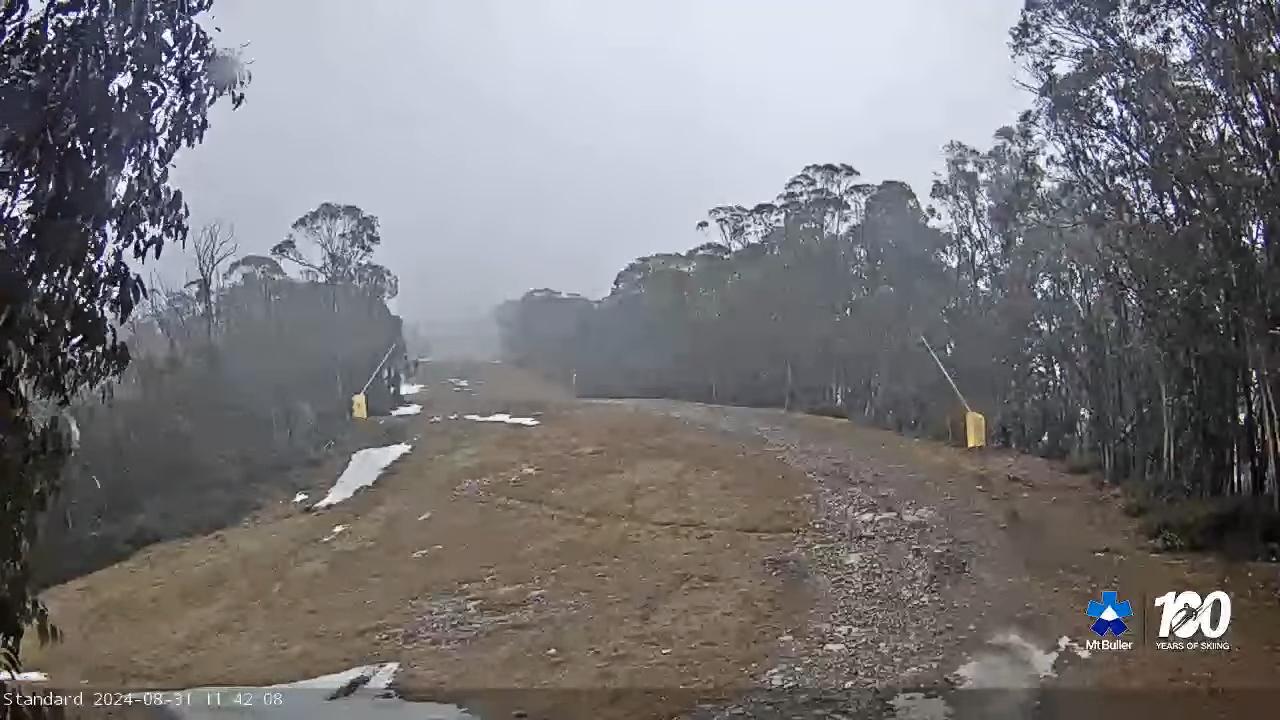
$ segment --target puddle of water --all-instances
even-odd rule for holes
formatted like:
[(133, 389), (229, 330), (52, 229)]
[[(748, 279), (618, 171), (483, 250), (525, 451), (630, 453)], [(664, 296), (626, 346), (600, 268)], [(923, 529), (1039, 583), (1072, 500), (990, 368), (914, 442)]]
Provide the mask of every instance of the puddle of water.
[(915, 693), (903, 693), (889, 702), (895, 711), (894, 720), (944, 720), (954, 717), (1027, 719), (1033, 717), (1042, 680), (1057, 676), (1055, 666), (1068, 650), (1081, 658), (1089, 658), (1089, 651), (1066, 636), (1060, 637), (1054, 648), (1043, 650), (1016, 633), (1008, 632), (996, 636), (988, 641), (986, 648), (956, 670), (954, 675), (961, 690), (996, 690), (1000, 692), (950, 693), (946, 700)]
[(952, 717), (952, 709), (942, 698), (928, 696), (918, 692), (908, 692), (897, 695), (888, 702), (893, 710), (892, 720), (946, 720)]

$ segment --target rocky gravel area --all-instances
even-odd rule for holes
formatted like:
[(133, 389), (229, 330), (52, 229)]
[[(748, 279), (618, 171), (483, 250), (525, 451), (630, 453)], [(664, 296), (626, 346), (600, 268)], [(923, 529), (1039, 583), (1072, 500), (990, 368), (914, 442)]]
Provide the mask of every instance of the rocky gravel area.
[(943, 661), (959, 656), (958, 646), (974, 632), (971, 571), (977, 549), (952, 533), (935, 508), (903, 495), (893, 477), (876, 469), (847, 449), (815, 445), (790, 429), (771, 423), (766, 411), (650, 401), (628, 402), (737, 436), (754, 435), (764, 440), (769, 450), (813, 480), (811, 531), (802, 535), (794, 554), (783, 563), (774, 558), (770, 571), (802, 574), (817, 594), (806, 628), (778, 638), (777, 662), (758, 679), (763, 687), (782, 689), (855, 689), (933, 686), (946, 682), (950, 669)]
[(516, 626), (523, 626), (580, 610), (578, 603), (552, 603), (541, 590), (524, 591), (520, 588), (511, 588), (517, 591), (510, 600), (500, 605), (496, 605), (481, 598), (462, 594), (443, 594), (410, 602), (415, 618), (404, 627), (387, 633), (385, 638), (393, 640), (403, 647), (410, 647), (421, 644), (448, 648), (472, 641), (485, 634)]
[(745, 717), (923, 717), (933, 717), (945, 707), (935, 697), (955, 684), (954, 672), (978, 637), (978, 619), (990, 602), (979, 598), (978, 566), (990, 561), (978, 543), (953, 531), (940, 509), (913, 496), (908, 470), (868, 461), (847, 447), (814, 443), (800, 431), (779, 422), (775, 411), (644, 400), (625, 402), (639, 409), (663, 413), (711, 430), (764, 442), (768, 450), (812, 479), (812, 523), (791, 554), (765, 561), (771, 573), (786, 573), (809, 584), (815, 598), (805, 627), (777, 638), (777, 657), (757, 680), (762, 688), (733, 703), (702, 707), (687, 717), (705, 720)]

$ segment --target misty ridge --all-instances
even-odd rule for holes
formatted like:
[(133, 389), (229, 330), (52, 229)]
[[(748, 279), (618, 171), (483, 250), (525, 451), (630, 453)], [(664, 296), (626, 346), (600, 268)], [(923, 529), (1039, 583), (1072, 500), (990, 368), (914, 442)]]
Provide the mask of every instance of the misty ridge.
[(298, 218), (287, 238), (273, 247), (270, 255), (239, 254), (233, 226), (213, 223), (197, 229), (190, 248), (195, 279), (177, 289), (154, 277), (143, 305), (132, 314), (123, 334), (133, 359), (126, 371), (105, 388), (107, 403), (91, 396), (73, 405), (80, 444), (62, 479), (62, 491), (48, 513), (40, 552), (41, 582), (57, 582), (112, 563), (155, 541), (216, 530), (259, 507), (273, 486), (278, 492), (292, 488), (294, 469), (316, 466), (350, 430), (350, 396), (364, 392), (371, 413), (386, 415), (397, 401), (398, 389), (373, 376), (386, 355), (395, 367), (405, 368), (408, 358), (400, 318), (390, 313), (385, 303), (396, 295), (398, 278), (372, 258), (381, 241), (377, 220), (356, 207), (325, 203)]
[(1014, 55), (1026, 68), (1035, 103), (1013, 125), (998, 128), (990, 148), (949, 142), (926, 206), (903, 181), (866, 182), (851, 164), (811, 164), (789, 179), (772, 202), (714, 207), (697, 226), (711, 240), (686, 251), (641, 256), (618, 273), (608, 296), (596, 301), (544, 287), (497, 309), (506, 355), (595, 397), (644, 396), (775, 407), (839, 416), (923, 437), (956, 439), (959, 403), (923, 345), (925, 337), (940, 351), (970, 405), (985, 414), (995, 444), (1060, 460), (1129, 491), (1132, 513), (1147, 514), (1147, 530), (1161, 548), (1176, 550), (1230, 545), (1248, 554), (1280, 555), (1280, 424), (1273, 367), (1279, 340), (1276, 147), (1275, 88), (1253, 71), (1277, 63), (1273, 4), (1140, 6), (1123, 16), (1101, 6), (1030, 2), (1011, 36)]

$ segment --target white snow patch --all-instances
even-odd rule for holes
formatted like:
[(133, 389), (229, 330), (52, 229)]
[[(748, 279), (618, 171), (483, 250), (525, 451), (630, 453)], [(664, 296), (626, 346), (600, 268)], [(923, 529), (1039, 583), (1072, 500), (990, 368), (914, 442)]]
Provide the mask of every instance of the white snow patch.
[(510, 424), (528, 426), (537, 426), (541, 422), (531, 417), (514, 417), (506, 413), (498, 413), (487, 416), (482, 416), (471, 414), (464, 416), (466, 419), (479, 422), (493, 422)]
[(37, 671), (30, 671), (18, 673), (16, 676), (8, 671), (0, 671), (0, 680), (9, 681), (43, 682), (49, 679), (47, 674)]
[(438, 423), (442, 421), (442, 420), (441, 416), (434, 416), (429, 419), (430, 424), (431, 423)]
[(345, 686), (353, 680), (362, 677), (370, 678), (360, 687), (372, 689), (386, 689), (400, 668), (399, 663), (392, 662), (373, 665), (360, 666), (341, 672), (295, 682), (270, 686), (272, 688), (311, 689), (337, 689)]
[(340, 524), (335, 526), (326, 537), (322, 538), (321, 542), (328, 542), (334, 539), (335, 537), (348, 529), (347, 525)]
[[(248, 720), (345, 720), (353, 717), (391, 720), (478, 720), (459, 706), (430, 702), (410, 702), (400, 699), (390, 687), (400, 663), (391, 662), (357, 667), (341, 672), (300, 681), (257, 688), (239, 687), (204, 687), (175, 692), (171, 691), (134, 693), (129, 696), (135, 698), (160, 696), (176, 699), (170, 712), (181, 720), (204, 720), (231, 715)], [(286, 702), (281, 706), (259, 703), (234, 707), (229, 714), (225, 698), (243, 693), (261, 696), (263, 690), (285, 691)], [(345, 688), (352, 688), (350, 695), (334, 698), (333, 693)], [(287, 692), (296, 690), (309, 692)]]
[(403, 396), (409, 396), (414, 395), (422, 391), (426, 386), (422, 384), (406, 383), (402, 383), (400, 387), (400, 394)]
[(1072, 650), (1079, 658), (1086, 659), (1091, 656), (1091, 652), (1084, 646), (1072, 640), (1067, 636), (1062, 636), (1058, 642), (1058, 647), (1059, 651)]
[(415, 415), (421, 413), (422, 409), (422, 406), (417, 404), (408, 404), (393, 409), (390, 414), (393, 416), (400, 416)]
[(330, 506), (350, 498), (361, 488), (372, 486), (379, 476), (387, 466), (412, 449), (411, 445), (403, 443), (393, 445), (364, 449), (354, 452), (346, 468), (325, 497), (312, 507), (319, 508)]
[(432, 513), (429, 511), (422, 514), (418, 517), (418, 521), (422, 521), (431, 518)]
[(293, 498), (292, 502), (297, 503), (302, 502), (308, 499), (309, 495), (304, 492), (298, 492)]
[(1023, 688), (1034, 687), (1041, 680), (1055, 676), (1054, 665), (1061, 653), (1061, 649), (1045, 652), (1015, 633), (1004, 633), (993, 638), (987, 643), (994, 649), (980, 654), (956, 670), (962, 688)]
[(445, 382), (454, 385), (452, 386), (456, 389), (468, 388), (470, 384), (468, 380), (464, 379), (456, 378), (448, 378)]

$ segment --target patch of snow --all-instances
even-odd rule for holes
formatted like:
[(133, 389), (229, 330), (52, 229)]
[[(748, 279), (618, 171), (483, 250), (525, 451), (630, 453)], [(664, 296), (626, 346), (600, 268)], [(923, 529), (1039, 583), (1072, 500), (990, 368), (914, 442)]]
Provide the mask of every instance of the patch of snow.
[(370, 678), (361, 687), (372, 689), (386, 689), (400, 668), (399, 663), (392, 662), (375, 665), (360, 666), (340, 672), (291, 683), (267, 686), (271, 688), (312, 689), (336, 689), (344, 687), (353, 680), (362, 677)]
[[(392, 662), (357, 667), (346, 671), (300, 681), (258, 688), (238, 687), (206, 687), (177, 691), (134, 693), (131, 697), (163, 695), (181, 700), (168, 710), (174, 717), (183, 720), (203, 720), (231, 715), (251, 720), (344, 720), (355, 717), (388, 720), (478, 720), (459, 706), (432, 702), (409, 702), (399, 698), (390, 687), (400, 664)], [(263, 690), (282, 691), (286, 699), (283, 704), (272, 705), (259, 702), (252, 705), (235, 705), (229, 714), (225, 698), (244, 692), (260, 696)], [(348, 688), (350, 693), (339, 693)]]
[(360, 489), (372, 485), (387, 466), (412, 449), (411, 445), (403, 443), (393, 445), (364, 449), (354, 452), (346, 468), (325, 497), (313, 506), (316, 509), (330, 506), (350, 498)]
[(531, 417), (514, 417), (506, 413), (497, 413), (489, 416), (482, 416), (471, 414), (465, 416), (465, 419), (480, 422), (494, 422), (527, 426), (537, 426), (541, 422)]
[(422, 384), (406, 383), (402, 383), (400, 387), (400, 395), (405, 396), (412, 396), (422, 391), (426, 386)]
[(417, 518), (420, 521), (422, 521), (430, 518), (432, 513), (428, 511), (424, 513)]
[(298, 492), (293, 498), (292, 502), (297, 503), (302, 502), (308, 499), (309, 495), (304, 492)]
[(421, 549), (412, 553), (412, 558), (420, 558), (428, 554), (430, 552), (426, 549)]
[(459, 415), (455, 413), (448, 416), (448, 419), (453, 420), (454, 420), (458, 419)]
[(392, 409), (390, 413), (393, 416), (397, 416), (418, 415), (422, 410), (422, 406), (417, 404), (408, 404)]
[(348, 529), (347, 525), (340, 524), (335, 526), (326, 537), (322, 538), (321, 542), (328, 542), (334, 539), (338, 535)]
[(1058, 642), (1058, 647), (1059, 651), (1064, 651), (1069, 649), (1074, 652), (1077, 656), (1083, 659), (1087, 659), (1091, 656), (1091, 652), (1084, 646), (1072, 640), (1067, 636), (1062, 636)]
[(0, 681), (14, 681), (37, 682), (43, 682), (49, 679), (47, 674), (37, 671), (33, 671), (19, 672), (16, 676), (8, 671), (0, 671)]
[(1004, 633), (993, 638), (987, 643), (994, 649), (980, 654), (956, 670), (962, 688), (1023, 688), (1034, 687), (1041, 680), (1055, 676), (1054, 665), (1061, 653), (1061, 649), (1045, 652), (1015, 633)]
[(452, 385), (455, 389), (468, 388), (470, 384), (468, 380), (464, 379), (456, 378), (448, 378), (445, 382)]
[(430, 424), (431, 423), (438, 423), (442, 421), (442, 420), (441, 416), (434, 416), (429, 419)]

